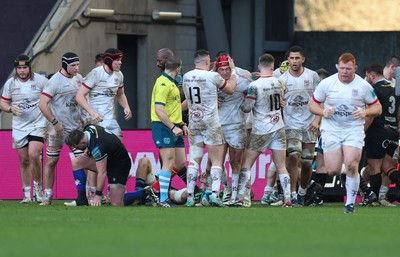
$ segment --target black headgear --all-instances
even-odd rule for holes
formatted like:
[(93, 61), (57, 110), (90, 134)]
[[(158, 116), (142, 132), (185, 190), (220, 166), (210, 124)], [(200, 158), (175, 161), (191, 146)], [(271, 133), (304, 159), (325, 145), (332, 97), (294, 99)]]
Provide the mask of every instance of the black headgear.
[(27, 67), (31, 68), (31, 58), (28, 56), (24, 54), (20, 54), (22, 55), (17, 56), (15, 60), (14, 61), (14, 66), (15, 68), (19, 66), (29, 66)]
[(70, 73), (68, 71), (68, 66), (73, 63), (79, 61), (79, 57), (74, 53), (70, 52), (66, 52), (62, 57), (62, 67), (69, 75)]
[(112, 62), (115, 60), (120, 59), (124, 56), (123, 55), (122, 51), (119, 50), (114, 48), (108, 48), (104, 53), (103, 59), (104, 63), (105, 64), (112, 70), (113, 70), (112, 66)]

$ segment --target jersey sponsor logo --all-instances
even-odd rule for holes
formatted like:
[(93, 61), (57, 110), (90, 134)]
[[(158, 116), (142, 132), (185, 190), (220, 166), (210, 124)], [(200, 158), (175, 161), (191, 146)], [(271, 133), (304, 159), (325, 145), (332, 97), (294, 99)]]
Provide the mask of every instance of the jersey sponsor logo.
[(93, 97), (102, 96), (112, 97), (116, 95), (115, 92), (114, 92), (110, 89), (106, 89), (108, 90), (104, 90), (103, 92), (100, 92), (93, 94)]
[(336, 109), (334, 113), (334, 115), (337, 115), (341, 117), (346, 117), (351, 116), (352, 112), (353, 111), (350, 111), (348, 106), (341, 104), (343, 105), (341, 105), (337, 108)]
[(77, 106), (76, 99), (75, 101), (75, 96), (71, 99), (69, 99), (71, 100), (65, 103), (66, 105), (66, 107), (72, 107), (76, 108)]
[(296, 96), (293, 100), (292, 102), (288, 102), (288, 106), (295, 107), (299, 107), (306, 106), (308, 103), (308, 101), (301, 96)]
[(199, 121), (203, 120), (204, 114), (202, 110), (197, 108), (196, 108), (192, 110), (190, 114), (191, 116), (191, 120), (195, 122), (199, 122)]
[(188, 83), (191, 82), (198, 82), (196, 83), (202, 82), (206, 82), (206, 79), (202, 78), (197, 78), (196, 75), (193, 75), (191, 79), (184, 79), (184, 82)]
[(398, 145), (398, 141), (394, 140), (391, 140), (387, 139), (383, 141), (382, 144), (382, 148), (386, 149), (389, 145), (393, 145), (397, 147), (399, 144)]
[(30, 104), (30, 103), (29, 99), (25, 99), (21, 102), (23, 103), (18, 104), (19, 107), (23, 109), (28, 109), (33, 108), (37, 106), (37, 104)]

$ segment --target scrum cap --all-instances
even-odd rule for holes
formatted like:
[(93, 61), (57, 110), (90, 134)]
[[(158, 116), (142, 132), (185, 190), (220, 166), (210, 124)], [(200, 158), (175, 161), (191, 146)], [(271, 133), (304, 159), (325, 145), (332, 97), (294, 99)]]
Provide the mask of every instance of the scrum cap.
[(119, 59), (122, 59), (123, 55), (122, 51), (119, 50), (114, 48), (109, 48), (104, 52), (104, 56), (103, 58), (104, 64), (105, 64), (112, 70), (113, 70), (112, 66), (112, 62)]
[(74, 53), (70, 52), (66, 52), (62, 57), (62, 68), (69, 74), (68, 70), (68, 66), (73, 63), (79, 61), (79, 57)]
[(229, 66), (228, 56), (224, 55), (217, 57), (215, 65), (216, 65), (216, 70), (217, 70), (221, 67)]
[(17, 56), (15, 60), (14, 61), (14, 66), (15, 68), (19, 66), (28, 66), (30, 69), (31, 65), (31, 58), (28, 56), (24, 54), (20, 54), (22, 55)]

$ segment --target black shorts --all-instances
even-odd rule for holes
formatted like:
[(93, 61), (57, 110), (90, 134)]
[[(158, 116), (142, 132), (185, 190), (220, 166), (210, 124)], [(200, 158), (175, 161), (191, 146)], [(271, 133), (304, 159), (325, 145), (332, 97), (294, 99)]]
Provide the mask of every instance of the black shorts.
[(108, 184), (119, 184), (126, 185), (126, 184), (131, 167), (131, 159), (127, 160), (119, 161), (117, 165), (116, 165), (112, 163), (108, 163), (107, 168), (107, 172)]
[(369, 159), (383, 159), (386, 154), (392, 157), (398, 146), (398, 138), (394, 137), (387, 136), (385, 137), (366, 137), (365, 140), (365, 145), (366, 157)]
[(28, 146), (29, 144), (29, 142), (34, 141), (44, 143), (44, 138), (42, 137), (30, 135), (28, 135), (28, 143), (22, 147), (20, 148), (24, 148)]

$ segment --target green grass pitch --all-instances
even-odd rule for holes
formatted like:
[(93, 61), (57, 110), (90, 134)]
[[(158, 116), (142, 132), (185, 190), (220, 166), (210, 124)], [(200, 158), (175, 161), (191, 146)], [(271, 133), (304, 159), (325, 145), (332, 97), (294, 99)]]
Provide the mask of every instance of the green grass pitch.
[(185, 207), (171, 208), (147, 207), (63, 207), (63, 201), (54, 201), (52, 206), (40, 206), (36, 204), (23, 205), (16, 201), (0, 201), (0, 257), (42, 256), (79, 257), (159, 256), (172, 257), (183, 256), (187, 257), (198, 256), (208, 257), (221, 256), (233, 257), (264, 256), (318, 257), (355, 256), (371, 257), (384, 256), (398, 256), (400, 206), (395, 208), (375, 207), (357, 207), (355, 214), (343, 214), (343, 204), (326, 204), (322, 207), (287, 208), (262, 206), (257, 202), (250, 208), (225, 208)]

